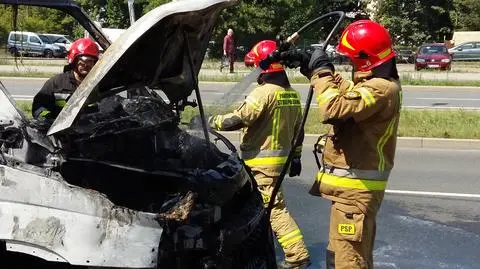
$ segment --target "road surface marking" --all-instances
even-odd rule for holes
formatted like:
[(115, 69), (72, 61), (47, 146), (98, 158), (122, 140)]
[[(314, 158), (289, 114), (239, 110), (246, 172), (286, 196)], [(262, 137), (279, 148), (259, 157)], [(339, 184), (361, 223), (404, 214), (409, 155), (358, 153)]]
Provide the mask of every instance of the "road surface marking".
[(471, 198), (480, 199), (480, 194), (474, 194), (456, 193), (436, 192), (416, 191), (393, 190), (386, 190), (385, 193), (390, 194), (406, 195), (410, 195), (428, 197), (437, 197), (458, 198)]
[(437, 98), (431, 97), (415, 97), (417, 98), (411, 97), (406, 97), (408, 98), (403, 98), (406, 99), (423, 100), (439, 100), (456, 101), (480, 101), (480, 98), (456, 98), (438, 97)]

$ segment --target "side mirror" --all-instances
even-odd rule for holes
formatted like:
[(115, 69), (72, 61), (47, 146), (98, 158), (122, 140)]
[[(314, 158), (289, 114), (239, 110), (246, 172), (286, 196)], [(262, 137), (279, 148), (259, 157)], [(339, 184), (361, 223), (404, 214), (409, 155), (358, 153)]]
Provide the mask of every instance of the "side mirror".
[(456, 49), (459, 51), (460, 51), (464, 50), (461, 48)]

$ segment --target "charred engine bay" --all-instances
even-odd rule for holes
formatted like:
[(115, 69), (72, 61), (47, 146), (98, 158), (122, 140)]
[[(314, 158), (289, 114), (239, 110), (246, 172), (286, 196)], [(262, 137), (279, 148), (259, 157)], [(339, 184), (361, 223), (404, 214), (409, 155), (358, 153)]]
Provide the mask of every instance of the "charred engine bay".
[(66, 180), (73, 184), (99, 191), (106, 194), (115, 204), (135, 209), (160, 213), (162, 205), (174, 196), (194, 192), (199, 203), (206, 203), (214, 205), (222, 205), (231, 199), (248, 179), (244, 168), (234, 156), (222, 152), (213, 144), (201, 137), (193, 135), (179, 128), (179, 116), (161, 99), (154, 97), (123, 98), (119, 96), (113, 96), (104, 99), (79, 118), (77, 126), (69, 133), (60, 137), (66, 161), (62, 166), (61, 171)]

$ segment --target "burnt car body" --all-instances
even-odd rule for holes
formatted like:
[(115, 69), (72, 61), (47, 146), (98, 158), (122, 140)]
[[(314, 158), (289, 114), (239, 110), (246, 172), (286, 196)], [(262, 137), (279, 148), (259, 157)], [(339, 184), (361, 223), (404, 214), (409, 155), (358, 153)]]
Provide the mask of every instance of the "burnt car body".
[[(216, 132), (182, 129), (180, 115), (186, 105), (195, 104), (187, 99), (195, 90), (197, 100), (201, 100), (197, 77), (217, 18), (220, 12), (237, 1), (216, 0), (175, 1), (161, 6), (143, 16), (112, 44), (75, 3), (68, 0), (56, 1), (0, 0), (0, 4), (21, 4), (56, 8), (74, 16), (106, 51), (76, 91), (53, 123), (27, 119), (4, 87), (0, 86), (0, 241), (4, 242), (4, 251), (21, 253), (59, 264), (97, 267), (136, 268), (276, 268), (273, 241), (267, 213), (252, 176), (229, 141)], [(221, 148), (209, 140), (209, 136), (219, 138), (227, 146)]]

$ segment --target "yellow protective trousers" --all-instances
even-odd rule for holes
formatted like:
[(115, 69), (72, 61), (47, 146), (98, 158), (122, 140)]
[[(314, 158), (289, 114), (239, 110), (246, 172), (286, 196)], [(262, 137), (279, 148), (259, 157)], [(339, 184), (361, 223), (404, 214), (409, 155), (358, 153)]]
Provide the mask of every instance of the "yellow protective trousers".
[[(271, 213), (270, 222), (273, 230), (284, 252), (285, 260), (290, 263), (295, 263), (309, 258), (309, 253), (303, 240), (303, 236), (296, 222), (290, 214), (287, 208), (284, 197), (282, 187), (275, 198), (275, 203)], [(258, 185), (259, 191), (261, 192), (265, 206), (267, 206), (271, 199), (271, 195), (276, 181), (276, 177), (269, 177), (262, 173), (255, 170), (253, 173)]]
[(317, 180), (312, 187), (311, 193), (315, 195), (319, 194), (323, 197), (332, 201), (330, 216), (329, 240), (326, 257), (327, 269), (373, 269), (373, 255), (374, 243), (376, 232), (376, 216), (384, 196), (387, 180), (373, 180), (354, 178), (349, 178), (320, 172), (317, 176)]
[(373, 251), (376, 228), (375, 214), (365, 214), (359, 210), (356, 206), (347, 205), (336, 202), (332, 202), (330, 218), (329, 242), (327, 248), (327, 258), (330, 254), (335, 269), (373, 269)]

